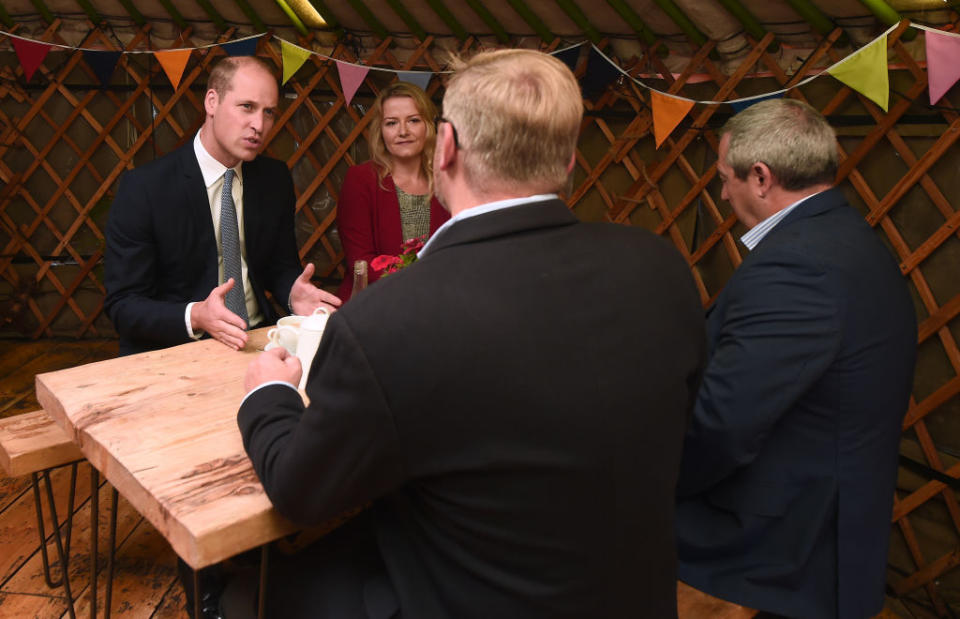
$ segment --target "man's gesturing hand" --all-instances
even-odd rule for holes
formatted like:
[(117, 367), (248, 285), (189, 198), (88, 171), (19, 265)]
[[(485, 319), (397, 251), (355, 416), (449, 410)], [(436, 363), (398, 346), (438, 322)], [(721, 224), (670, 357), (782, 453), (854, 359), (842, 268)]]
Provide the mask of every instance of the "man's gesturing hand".
[(226, 294), (234, 285), (234, 281), (231, 277), (227, 282), (213, 289), (205, 300), (194, 304), (191, 309), (191, 327), (195, 332), (202, 331), (207, 333), (215, 339), (236, 350), (242, 349), (247, 341), (246, 325), (244, 320), (226, 308), (224, 300)]
[(308, 263), (301, 275), (296, 279), (291, 289), (290, 298), (291, 309), (298, 315), (310, 315), (317, 307), (324, 307), (332, 313), (343, 303), (338, 297), (315, 286), (310, 282), (315, 269), (313, 263)]

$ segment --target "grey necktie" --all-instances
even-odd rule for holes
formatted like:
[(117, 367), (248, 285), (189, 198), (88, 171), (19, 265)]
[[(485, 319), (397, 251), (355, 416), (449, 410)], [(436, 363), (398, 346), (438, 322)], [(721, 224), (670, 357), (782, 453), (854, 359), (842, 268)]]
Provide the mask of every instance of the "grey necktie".
[(236, 209), (232, 195), (232, 183), (235, 173), (233, 169), (227, 169), (224, 175), (224, 181), (221, 196), (220, 229), (221, 247), (223, 262), (224, 282), (232, 277), (235, 283), (225, 296), (225, 304), (228, 309), (239, 316), (248, 323), (248, 316), (245, 301), (245, 294), (242, 277), (240, 243)]

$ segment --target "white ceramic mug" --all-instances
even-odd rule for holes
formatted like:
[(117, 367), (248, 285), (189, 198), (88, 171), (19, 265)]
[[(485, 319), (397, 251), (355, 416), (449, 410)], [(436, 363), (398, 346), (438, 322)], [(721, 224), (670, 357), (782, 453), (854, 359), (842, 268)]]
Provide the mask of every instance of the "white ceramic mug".
[(293, 326), (287, 325), (280, 325), (271, 329), (267, 333), (268, 343), (266, 349), (271, 349), (277, 346), (283, 346), (289, 353), (296, 354), (298, 346), (299, 336), (299, 329)]
[(327, 308), (319, 307), (309, 316), (305, 317), (301, 323), (298, 343), (296, 353), (301, 362), (302, 370), (302, 376), (298, 388), (302, 390), (305, 388), (307, 377), (315, 355), (319, 346), (329, 315)]

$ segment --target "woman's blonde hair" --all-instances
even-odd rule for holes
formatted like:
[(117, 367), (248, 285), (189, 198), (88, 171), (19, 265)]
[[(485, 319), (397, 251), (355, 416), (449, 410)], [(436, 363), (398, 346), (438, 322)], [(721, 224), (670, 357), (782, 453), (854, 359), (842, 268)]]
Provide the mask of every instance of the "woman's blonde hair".
[(414, 84), (400, 81), (392, 84), (381, 90), (372, 107), (368, 143), (371, 160), (376, 164), (381, 185), (385, 176), (393, 173), (393, 160), (383, 140), (381, 125), (383, 118), (383, 104), (388, 98), (407, 97), (412, 99), (426, 127), (425, 142), (421, 157), (421, 169), (428, 181), (431, 194), (433, 186), (433, 158), (436, 142), (436, 127), (434, 121), (437, 114), (436, 108), (425, 92)]

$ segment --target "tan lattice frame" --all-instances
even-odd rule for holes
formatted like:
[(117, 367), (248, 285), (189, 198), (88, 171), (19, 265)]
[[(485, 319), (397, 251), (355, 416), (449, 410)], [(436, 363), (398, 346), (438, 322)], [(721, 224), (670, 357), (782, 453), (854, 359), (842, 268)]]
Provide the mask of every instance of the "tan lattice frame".
[[(209, 65), (223, 52), (194, 53), (179, 88), (172, 92), (156, 63), (148, 70), (125, 54), (118, 64), (113, 83), (126, 79), (134, 90), (123, 96), (111, 91), (72, 90), (64, 84), (97, 80), (77, 51), (60, 66), (40, 67), (42, 90), (24, 89), (22, 71), (14, 60), (0, 69), (4, 78), (0, 90), (0, 284), (19, 296), (0, 310), (0, 333), (36, 336), (110, 334), (109, 324), (102, 315), (102, 286), (96, 274), (103, 248), (85, 257), (72, 243), (81, 230), (102, 242), (103, 231), (91, 215), (99, 202), (109, 198), (121, 173), (147, 157), (159, 132), (174, 137), (164, 152), (190, 138), (200, 125), (202, 105), (200, 93)], [(737, 218), (720, 200), (715, 167), (716, 133), (706, 128), (717, 113), (730, 113), (722, 106), (698, 106), (652, 157), (649, 93), (627, 79), (585, 105), (591, 114), (584, 119), (581, 144), (599, 140), (609, 145), (603, 152), (577, 151), (577, 179), (567, 199), (575, 213), (592, 200), (602, 202), (606, 221), (636, 226), (640, 209), (648, 209), (658, 219), (651, 229), (670, 238), (689, 263), (705, 305), (720, 291), (704, 277), (718, 257), (734, 269), (742, 259), (734, 234)], [(921, 157), (914, 154), (896, 123), (912, 104), (926, 96), (926, 75), (899, 43), (902, 27), (889, 37), (890, 51), (904, 64), (915, 82), (904, 97), (893, 97), (887, 114), (855, 92), (839, 85), (822, 111), (828, 115), (853, 102), (870, 113), (877, 123), (849, 153), (841, 148), (842, 164), (838, 179), (854, 189), (868, 209), (867, 219), (890, 242), (926, 313), (919, 330), (920, 341), (937, 340), (946, 355), (955, 375), (926, 397), (912, 402), (903, 428), (914, 432), (930, 467), (960, 479), (960, 464), (945, 469), (924, 419), (954, 401), (960, 391), (960, 353), (950, 327), (960, 313), (960, 285), (939, 301), (924, 276), (925, 263), (940, 247), (959, 238), (960, 212), (937, 186), (928, 171), (949, 153), (960, 132), (960, 117), (949, 110), (942, 113), (949, 127)], [(336, 210), (314, 212), (313, 202), (336, 201), (344, 167), (366, 158), (364, 135), (369, 119), (357, 104), (345, 105), (334, 63), (315, 54), (288, 84), (295, 96), (284, 108), (268, 141), (267, 153), (288, 162), (298, 181), (298, 229), (302, 230), (300, 257), (315, 263), (322, 278), (343, 276), (342, 253), (334, 237)], [(658, 73), (667, 92), (685, 94), (694, 73), (709, 75), (713, 100), (731, 99), (754, 71), (767, 70), (781, 86), (794, 86), (813, 68), (848, 53), (833, 48), (841, 33), (838, 29), (823, 40), (798, 72), (787, 76), (766, 49), (773, 37), (755, 43), (734, 72), (726, 76), (711, 57), (712, 41), (696, 51), (684, 71), (674, 77), (662, 62), (655, 44), (639, 58), (617, 59), (630, 75)], [(941, 482), (931, 481), (913, 492), (897, 496), (893, 520), (911, 552), (917, 570), (891, 585), (899, 595), (923, 588), (940, 614), (947, 612), (935, 579), (960, 563), (960, 549), (947, 549), (938, 556), (924, 556), (909, 517), (933, 498), (945, 504), (955, 528), (960, 532), (960, 510), (954, 493)], [(942, 221), (923, 243), (909, 247), (889, 213), (913, 187), (920, 187)], [(362, 60), (368, 65), (400, 70), (443, 70), (439, 46), (429, 37), (401, 55), (392, 39), (385, 39)], [(885, 194), (879, 197), (858, 168), (869, 163), (875, 148), (884, 141), (892, 147), (910, 171)], [(34, 198), (27, 189), (34, 174), (45, 174), (57, 187), (45, 201)], [(713, 155), (710, 165), (699, 173), (690, 159), (691, 146), (699, 137)], [(82, 200), (70, 185), (83, 172), (99, 182), (99, 189)], [(371, 72), (355, 99), (369, 101), (387, 79)], [(68, 133), (73, 123), (83, 123), (98, 136), (88, 144), (77, 144)], [(82, 46), (118, 49), (114, 40), (92, 28)], [(58, 124), (47, 110), (53, 97), (62, 97), (73, 109)], [(267, 37), (260, 42), (258, 53), (280, 67), (279, 47)], [(65, 277), (45, 256), (69, 255), (78, 266)], [(613, 108), (633, 115), (619, 132), (601, 113)], [(77, 156), (72, 166), (57, 166), (50, 153), (64, 145)], [(148, 25), (126, 45), (126, 50), (151, 50)], [(699, 225), (707, 230), (705, 239), (688, 241), (697, 206), (701, 209)], [(54, 134), (45, 141), (32, 142), (32, 123), (44, 123)], [(54, 290), (58, 300), (44, 308), (34, 295), (41, 287)], [(349, 62), (359, 61), (346, 45), (337, 45), (328, 55)], [(98, 169), (94, 156), (106, 148), (117, 158), (114, 165)], [(96, 302), (83, 305), (75, 296), (81, 286), (96, 291)], [(124, 143), (113, 136), (119, 126), (131, 128), (137, 137)], [(96, 104), (114, 106), (109, 120), (99, 120), (93, 110)], [(18, 167), (12, 154), (18, 148), (29, 154), (32, 162)], [(59, 42), (57, 21), (44, 32), (43, 40)], [(442, 90), (442, 79), (434, 77), (428, 90), (437, 100)], [(7, 112), (8, 102), (28, 109), (17, 119)], [(301, 114), (312, 120), (306, 130), (298, 130), (294, 119)], [(474, 51), (480, 46), (472, 37), (459, 46), (460, 51)], [(154, 119), (136, 111), (144, 103), (154, 106)], [(13, 218), (14, 205), (28, 208), (29, 217)], [(29, 268), (13, 264), (14, 255), (29, 257)], [(37, 232), (42, 230), (55, 240), (42, 247)], [(614, 188), (616, 177), (627, 174), (630, 185)], [(803, 88), (791, 90), (791, 96), (806, 98)], [(195, 47), (187, 30), (182, 46)], [(677, 193), (676, 178), (686, 185)], [(231, 30), (221, 40), (236, 38)]]

